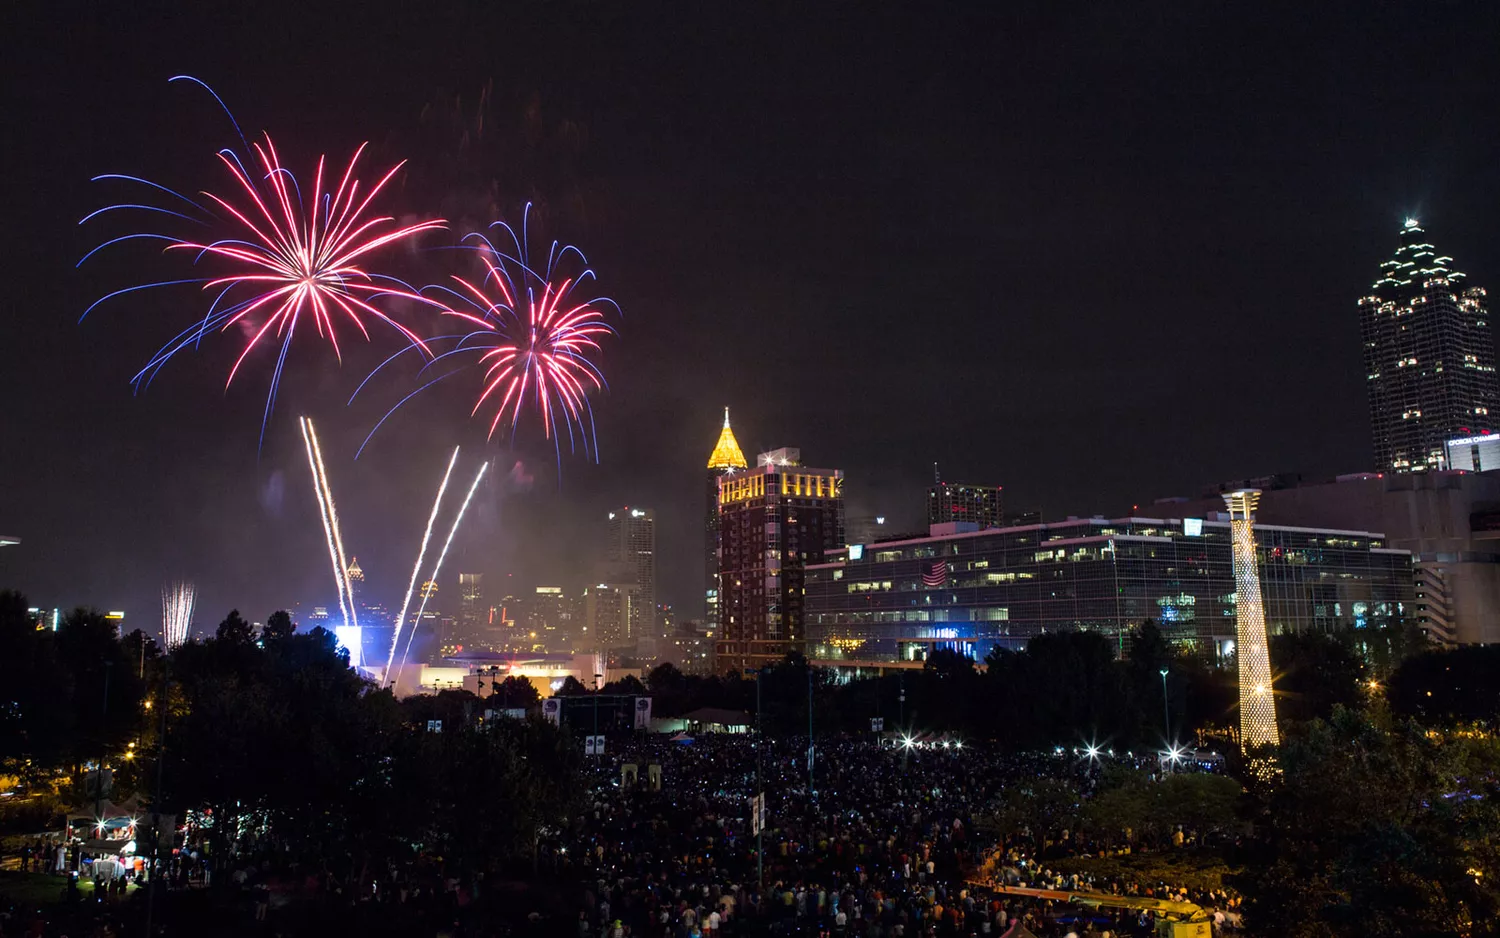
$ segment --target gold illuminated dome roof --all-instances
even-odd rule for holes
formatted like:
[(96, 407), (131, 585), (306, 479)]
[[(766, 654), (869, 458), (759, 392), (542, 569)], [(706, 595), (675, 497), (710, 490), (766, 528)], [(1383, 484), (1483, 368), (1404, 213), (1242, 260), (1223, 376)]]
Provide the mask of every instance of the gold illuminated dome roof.
[(707, 463), (708, 469), (743, 469), (749, 466), (730, 427), (728, 408), (726, 407), (723, 427), (717, 443)]

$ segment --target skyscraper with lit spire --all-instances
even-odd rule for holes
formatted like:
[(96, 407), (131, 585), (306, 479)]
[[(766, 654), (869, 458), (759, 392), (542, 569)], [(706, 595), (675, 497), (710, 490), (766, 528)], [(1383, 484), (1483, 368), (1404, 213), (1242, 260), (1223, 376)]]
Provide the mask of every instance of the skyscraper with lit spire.
[(1445, 469), (1445, 442), (1498, 426), (1492, 412), (1500, 406), (1500, 378), (1496, 371), (1493, 329), (1489, 323), (1484, 289), (1468, 284), (1465, 274), (1453, 268), (1453, 258), (1438, 253), (1416, 218), (1404, 221), (1397, 252), (1382, 264), (1372, 293), (1359, 301), (1376, 471), (1402, 473)]
[(716, 629), (718, 624), (718, 601), (719, 541), (720, 519), (718, 501), (719, 493), (718, 484), (720, 477), (748, 468), (748, 464), (730, 426), (728, 406), (724, 408), (724, 426), (707, 463), (706, 512), (705, 517), (705, 620), (710, 629)]

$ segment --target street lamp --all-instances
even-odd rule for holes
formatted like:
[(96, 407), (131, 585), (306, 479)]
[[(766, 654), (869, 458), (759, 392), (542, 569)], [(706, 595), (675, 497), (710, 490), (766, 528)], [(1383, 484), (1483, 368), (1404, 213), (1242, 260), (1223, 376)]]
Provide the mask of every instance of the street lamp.
[(1162, 668), (1159, 672), (1162, 680), (1164, 713), (1164, 723), (1165, 739), (1170, 744), (1172, 736), (1170, 729), (1169, 705), (1167, 689), (1167, 678), (1170, 670), (1166, 668)]
[(598, 736), (598, 709), (600, 685), (600, 681), (603, 675), (597, 673), (593, 675), (594, 677), (594, 704), (593, 711), (594, 735)]
[(904, 721), (904, 705), (906, 698), (904, 687), (904, 671), (898, 673), (899, 697), (898, 695), (899, 711), (898, 725), (903, 729), (905, 728)]
[(761, 712), (761, 677), (763, 669), (753, 669), (756, 682), (756, 792), (751, 801), (752, 825), (756, 833), (756, 846), (758, 883), (757, 902), (764, 903), (763, 836), (763, 821), (761, 817), (760, 800), (763, 796), (762, 763), (763, 742)]

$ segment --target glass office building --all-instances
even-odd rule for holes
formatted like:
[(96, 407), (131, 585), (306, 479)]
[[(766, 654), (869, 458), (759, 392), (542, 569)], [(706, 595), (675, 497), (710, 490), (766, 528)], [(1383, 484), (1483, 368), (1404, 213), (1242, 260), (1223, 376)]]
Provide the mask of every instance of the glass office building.
[[(810, 659), (873, 663), (922, 660), (935, 647), (954, 647), (980, 660), (995, 646), (1020, 648), (1035, 634), (1084, 628), (1105, 633), (1128, 655), (1129, 631), (1148, 620), (1156, 620), (1172, 642), (1212, 659), (1233, 653), (1236, 599), (1228, 519), (1216, 517), (1172, 520), (1094, 518), (844, 547), (805, 572), (805, 613)], [(1385, 548), (1382, 534), (1257, 524), (1255, 529), (1268, 631), (1330, 631), (1395, 625), (1415, 616), (1414, 576), (1410, 552)]]
[(1485, 290), (1468, 284), (1465, 274), (1453, 268), (1453, 258), (1440, 254), (1416, 219), (1407, 219), (1401, 232), (1399, 249), (1384, 263), (1370, 294), (1359, 301), (1376, 471), (1401, 473), (1439, 470), (1446, 466), (1445, 442), (1494, 426), (1500, 418), (1500, 375), (1496, 369), (1494, 328), (1490, 325)]

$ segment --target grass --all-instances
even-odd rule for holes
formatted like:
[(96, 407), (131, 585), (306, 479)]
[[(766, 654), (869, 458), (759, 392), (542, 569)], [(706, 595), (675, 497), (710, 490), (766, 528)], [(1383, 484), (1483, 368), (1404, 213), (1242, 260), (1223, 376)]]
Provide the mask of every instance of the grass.
[(1215, 890), (1224, 886), (1224, 875), (1238, 871), (1226, 865), (1221, 856), (1208, 851), (1175, 850), (1161, 853), (1140, 853), (1106, 858), (1078, 857), (1048, 861), (1049, 866), (1062, 872), (1086, 872), (1098, 877), (1150, 883), (1163, 882), (1199, 890)]
[[(2, 871), (0, 875), (0, 894), (21, 906), (41, 907), (63, 903), (67, 877), (43, 873), (25, 873), (17, 871)], [(79, 879), (79, 892), (85, 901), (93, 900), (94, 888), (91, 880)], [(127, 886), (126, 898), (132, 895), (140, 888), (133, 883)]]

